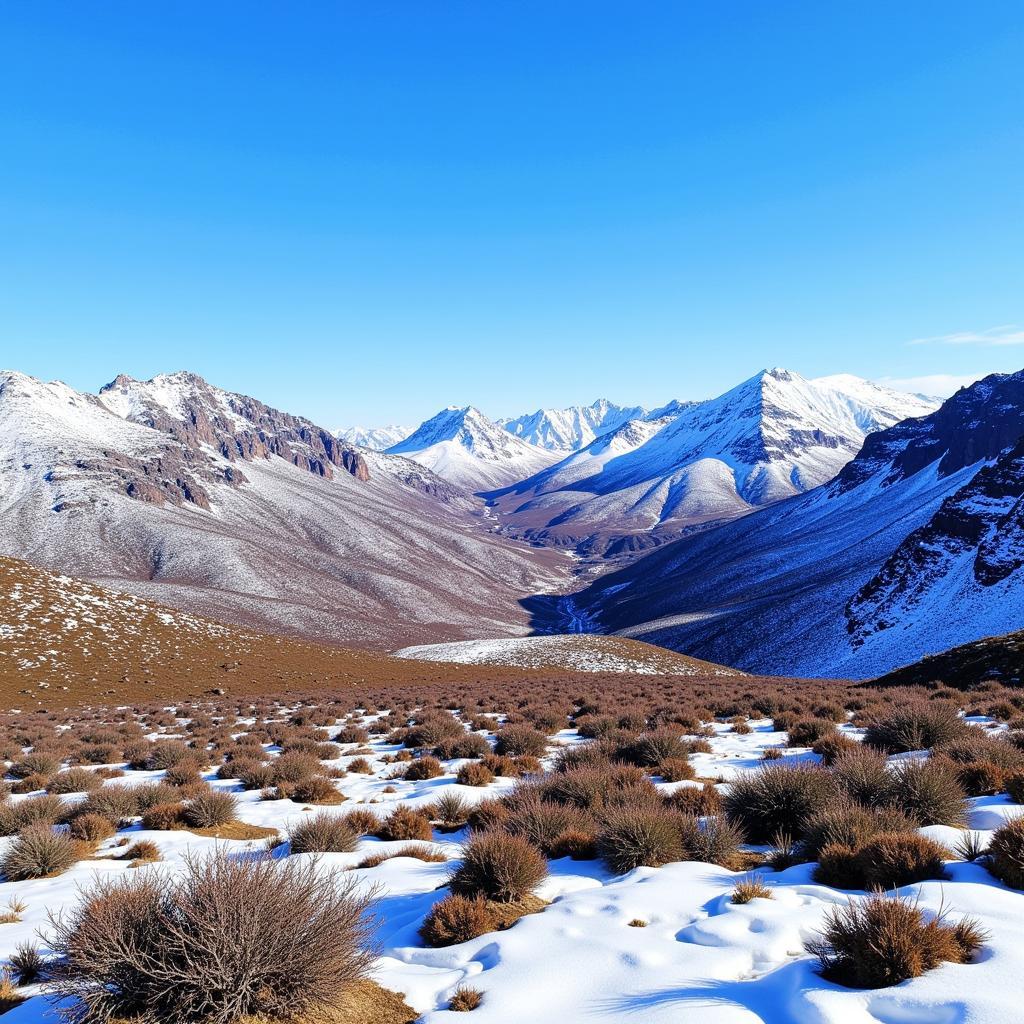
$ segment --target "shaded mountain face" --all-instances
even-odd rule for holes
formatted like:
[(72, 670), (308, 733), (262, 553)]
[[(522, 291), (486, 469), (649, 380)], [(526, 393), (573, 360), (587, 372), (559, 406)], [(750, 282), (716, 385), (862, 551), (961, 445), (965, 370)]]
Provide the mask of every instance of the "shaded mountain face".
[(937, 404), (847, 376), (807, 380), (789, 371), (777, 369), (761, 373), (718, 398), (704, 402), (671, 405), (620, 426), (555, 465), (493, 496), (504, 527), (534, 541), (579, 545), (598, 535), (611, 539), (650, 532), (661, 538), (732, 519), (829, 481), (858, 453), (868, 432), (883, 429), (907, 417), (927, 415)]
[(622, 407), (602, 398), (587, 406), (573, 406), (562, 409), (540, 409), (533, 413), (514, 418), (501, 419), (496, 422), (509, 432), (533, 445), (564, 454), (580, 450), (598, 437), (608, 433), (630, 420), (646, 418), (647, 410), (640, 406)]
[(517, 635), (527, 628), (519, 598), (560, 584), (565, 572), (554, 558), (495, 537), (483, 517), (479, 500), (412, 461), (347, 446), (311, 422), (217, 388), (190, 374), (163, 375), (145, 383), (120, 376), (97, 397), (15, 373), (0, 373), (0, 552), (220, 619), (337, 642), (382, 647), (487, 634)]
[(409, 437), (388, 449), (388, 454), (405, 456), (466, 491), (477, 492), (500, 488), (534, 473), (557, 459), (557, 455), (515, 437), (472, 407), (459, 408), (449, 407), (425, 422)]
[(570, 614), (589, 629), (615, 631), (752, 671), (806, 675), (875, 675), (956, 644), (1021, 626), (1023, 605), (1021, 499), (1024, 489), (1024, 372), (1012, 375), (994, 375), (958, 393), (933, 414), (871, 435), (858, 456), (831, 482), (722, 527), (666, 545), (632, 567), (604, 577), (575, 598), (571, 607), (550, 607), (539, 614)]

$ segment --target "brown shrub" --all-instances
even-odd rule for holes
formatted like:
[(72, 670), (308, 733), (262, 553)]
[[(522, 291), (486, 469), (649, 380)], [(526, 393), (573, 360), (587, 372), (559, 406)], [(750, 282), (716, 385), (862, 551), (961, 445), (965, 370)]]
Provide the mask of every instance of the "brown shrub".
[(972, 922), (966, 921), (952, 927), (937, 919), (926, 922), (917, 906), (905, 900), (874, 894), (864, 899), (852, 901), (844, 906), (830, 909), (821, 934), (805, 943), (806, 949), (818, 958), (821, 972), (829, 980), (852, 987), (879, 988), (891, 986), (920, 975), (946, 961), (961, 963), (968, 962), (984, 940), (984, 933)]
[(758, 875), (750, 875), (740, 880), (734, 887), (731, 895), (730, 902), (739, 905), (747, 904), (752, 900), (757, 898), (766, 899), (774, 899), (772, 889), (765, 885)]
[(63, 873), (78, 860), (80, 851), (74, 840), (43, 825), (36, 825), (24, 829), (8, 848), (0, 862), (0, 870), (7, 881), (21, 881), (36, 878), (43, 878)]
[(495, 832), (474, 834), (463, 848), (461, 862), (449, 878), (449, 885), (453, 893), (471, 897), (479, 895), (487, 899), (503, 903), (521, 900), (531, 894), (533, 890), (547, 875), (547, 866), (543, 855), (522, 837)]
[(324, 1012), (339, 1002), (351, 984), (365, 975), (373, 957), (366, 951), (368, 898), (357, 893), (357, 882), (319, 871), (315, 863), (285, 860), (233, 858), (222, 852), (205, 861), (189, 858), (182, 873), (168, 877), (152, 872), (132, 872), (96, 881), (70, 916), (55, 921), (50, 945), (58, 955), (50, 987), (55, 996), (80, 1001), (91, 1020), (142, 1017), (172, 1024), (187, 1024), (199, 1020), (213, 1024), (230, 1024), (247, 1015), (281, 1019)]
[(716, 815), (721, 813), (723, 805), (722, 797), (714, 783), (706, 782), (699, 786), (687, 786), (679, 787), (665, 798), (666, 805), (684, 814), (697, 816)]
[(233, 795), (222, 790), (206, 789), (189, 801), (183, 812), (183, 819), (189, 827), (198, 829), (217, 828), (236, 821), (238, 801)]
[(293, 801), (305, 803), (325, 805), (332, 805), (344, 802), (346, 798), (338, 789), (332, 780), (319, 775), (315, 775), (294, 783), (290, 796)]
[(145, 811), (141, 818), (142, 829), (160, 831), (177, 829), (183, 827), (185, 823), (185, 803), (172, 803), (156, 804)]
[(435, 757), (428, 755), (414, 759), (405, 770), (403, 777), (408, 781), (422, 781), (440, 777), (445, 773), (439, 760)]
[(455, 778), (458, 784), (470, 786), (486, 786), (493, 782), (495, 778), (494, 773), (481, 763), (470, 761), (460, 767)]
[(97, 843), (110, 837), (116, 833), (116, 828), (109, 819), (97, 814), (85, 812), (74, 816), (69, 823), (69, 833), (72, 838), (93, 843)]
[(913, 833), (882, 833), (867, 841), (858, 852), (864, 889), (892, 889), (929, 879), (940, 879), (945, 877), (944, 862), (953, 856), (949, 850), (928, 837)]
[(1010, 887), (1017, 889), (1024, 889), (1024, 816), (1008, 821), (995, 831), (989, 844), (986, 863), (990, 873)]
[(76, 767), (59, 772), (50, 779), (46, 789), (51, 793), (62, 794), (85, 792), (89, 792), (99, 789), (103, 784), (103, 779), (94, 772), (84, 768)]
[(305, 816), (289, 833), (290, 852), (295, 854), (312, 853), (344, 853), (355, 852), (361, 834), (355, 830), (347, 816), (344, 817), (325, 812)]
[(782, 831), (801, 838), (811, 816), (824, 805), (835, 790), (830, 774), (819, 768), (802, 765), (788, 767), (781, 764), (767, 763), (762, 767), (746, 773), (733, 781), (724, 797), (724, 809), (729, 818), (741, 826), (751, 842), (760, 843), (769, 842), (776, 833)]
[(615, 873), (622, 874), (640, 866), (657, 867), (683, 858), (683, 848), (680, 833), (680, 816), (668, 810), (622, 807), (609, 812), (603, 822), (597, 838), (597, 851)]
[(466, 1012), (474, 1010), (480, 1006), (483, 1000), (483, 995), (479, 990), (466, 986), (460, 986), (453, 995), (448, 1006), (448, 1010), (454, 1012)]
[(672, 783), (692, 780), (697, 774), (687, 758), (668, 758), (657, 767), (656, 772), (664, 782)]
[(864, 742), (889, 754), (929, 749), (966, 736), (971, 727), (963, 721), (955, 704), (945, 701), (917, 701), (891, 707), (885, 715), (869, 723), (865, 733)]
[(525, 725), (508, 725), (496, 732), (495, 752), (499, 755), (509, 755), (513, 756), (528, 755), (539, 757), (545, 753), (548, 741), (546, 736), (537, 730)]
[(418, 933), (427, 945), (433, 947), (442, 947), (469, 941), (494, 929), (495, 921), (484, 897), (479, 895), (473, 897), (451, 894), (433, 905)]
[(888, 801), (913, 817), (921, 825), (937, 824), (959, 826), (967, 823), (967, 802), (953, 763), (934, 757), (923, 760), (908, 760), (897, 763), (889, 773)]
[(399, 804), (378, 827), (377, 834), (379, 838), (389, 841), (405, 841), (412, 840), (431, 841), (434, 836), (429, 816), (404, 804)]

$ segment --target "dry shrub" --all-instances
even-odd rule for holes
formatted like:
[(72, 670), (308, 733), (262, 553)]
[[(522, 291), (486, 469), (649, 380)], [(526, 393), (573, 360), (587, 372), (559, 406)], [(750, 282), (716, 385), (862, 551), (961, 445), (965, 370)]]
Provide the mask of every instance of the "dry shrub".
[(361, 756), (355, 758), (347, 764), (346, 769), (349, 772), (355, 774), (373, 774), (373, 769), (371, 764), (367, 758)]
[(439, 760), (435, 757), (428, 755), (414, 759), (405, 770), (403, 778), (408, 781), (422, 781), (440, 777), (445, 773)]
[(171, 830), (184, 827), (186, 806), (183, 802), (157, 804), (147, 809), (141, 817), (142, 829), (160, 831)]
[(723, 805), (722, 797), (714, 783), (706, 782), (699, 786), (684, 786), (675, 790), (665, 798), (666, 805), (685, 814), (698, 816), (716, 815), (721, 813)]
[(480, 762), (468, 762), (459, 768), (456, 777), (457, 784), (471, 786), (486, 786), (493, 782), (495, 778), (494, 773)]
[(918, 906), (905, 900), (875, 894), (829, 910), (821, 933), (805, 943), (807, 950), (818, 958), (821, 972), (827, 979), (846, 986), (871, 989), (891, 986), (921, 975), (946, 961), (967, 963), (984, 941), (985, 935), (973, 921), (965, 920), (954, 926), (946, 925), (941, 917), (926, 922)]
[(962, 719), (956, 706), (948, 701), (916, 701), (890, 708), (885, 716), (869, 723), (865, 732), (864, 742), (889, 754), (922, 750), (949, 743), (966, 735), (971, 728)]
[(621, 807), (610, 811), (604, 819), (597, 838), (597, 852), (615, 873), (622, 874), (640, 866), (657, 867), (683, 858), (683, 848), (680, 832), (680, 816), (666, 809), (658, 808), (654, 809)]
[(479, 895), (471, 897), (454, 894), (450, 894), (435, 904), (424, 920), (419, 932), (427, 946), (442, 947), (469, 941), (495, 929), (495, 921), (484, 897)]
[(449, 1003), (448, 1010), (454, 1012), (466, 1012), (474, 1010), (480, 1006), (483, 1000), (483, 995), (479, 990), (466, 986), (460, 986), (453, 995)]
[(762, 767), (742, 775), (733, 781), (724, 797), (724, 809), (729, 818), (740, 825), (751, 842), (760, 843), (769, 842), (780, 830), (801, 838), (812, 815), (824, 805), (835, 790), (828, 771), (802, 764), (791, 767), (769, 762)]
[(314, 804), (340, 804), (346, 799), (331, 779), (319, 775), (315, 775), (294, 783), (290, 796), (293, 801)]
[(1024, 889), (1024, 816), (1008, 821), (995, 831), (989, 844), (986, 861), (987, 867), (992, 874), (1011, 888)]
[(166, 784), (177, 787), (189, 787), (203, 784), (203, 780), (194, 762), (184, 761), (166, 770), (163, 780)]
[(952, 763), (939, 758), (930, 758), (923, 760), (910, 760), (899, 762), (890, 771), (888, 801), (914, 818), (921, 826), (937, 824), (953, 826), (965, 826), (967, 819), (967, 801)]
[(792, 747), (812, 747), (820, 741), (833, 738), (836, 734), (836, 726), (834, 721), (818, 718), (805, 718), (793, 722), (788, 729), (787, 746)]
[(547, 875), (547, 865), (541, 853), (526, 840), (518, 836), (495, 832), (474, 834), (462, 849), (462, 861), (449, 877), (449, 886), (454, 894), (471, 897), (479, 895), (496, 902), (507, 903), (521, 900), (528, 896)]
[(137, 840), (128, 847), (120, 857), (124, 860), (146, 862), (154, 862), (163, 859), (159, 846), (150, 840)]
[(460, 758), (481, 758), (491, 753), (491, 747), (485, 738), (475, 733), (463, 733), (463, 735), (446, 738), (436, 745), (433, 753), (438, 757), (446, 760)]
[(882, 805), (887, 801), (890, 789), (890, 779), (885, 756), (872, 748), (859, 744), (841, 753), (830, 766), (830, 773), (839, 790), (858, 803), (868, 806)]
[(57, 773), (49, 781), (47, 789), (50, 793), (61, 794), (84, 792), (89, 792), (99, 789), (103, 784), (103, 779), (94, 772), (80, 767), (75, 767)]
[(499, 828), (509, 815), (509, 809), (502, 800), (495, 798), (489, 798), (480, 801), (470, 812), (467, 820), (472, 830), (483, 831)]
[(883, 833), (874, 837), (862, 846), (858, 852), (863, 882), (862, 889), (893, 889), (929, 879), (940, 879), (945, 877), (944, 862), (952, 857), (951, 852), (940, 844), (925, 836), (915, 833)]
[(97, 843), (114, 835), (117, 830), (108, 818), (92, 813), (86, 812), (75, 815), (69, 822), (69, 833), (72, 838), (93, 843)]
[(546, 752), (548, 740), (546, 736), (537, 730), (525, 725), (507, 725), (496, 733), (495, 752), (499, 755), (513, 756), (530, 755), (538, 758)]
[(289, 833), (290, 852), (294, 854), (315, 853), (354, 853), (361, 835), (352, 827), (347, 818), (325, 812), (305, 816)]
[(808, 821), (801, 844), (801, 852), (807, 860), (815, 860), (822, 849), (829, 845), (838, 844), (857, 849), (876, 835), (887, 832), (911, 832), (915, 827), (915, 822), (896, 808), (864, 806), (844, 797), (837, 797), (830, 800), (812, 815)]
[(374, 868), (389, 860), (397, 858), (410, 858), (419, 860), (426, 863), (445, 863), (448, 858), (442, 853), (433, 848), (420, 843), (407, 843), (396, 850), (372, 854), (363, 859), (356, 867), (363, 869)]
[(443, 793), (434, 803), (434, 818), (442, 828), (450, 830), (460, 828), (466, 824), (472, 808), (468, 801), (456, 792), (448, 791)]
[(661, 762), (656, 768), (656, 772), (664, 782), (672, 783), (692, 780), (697, 774), (687, 758), (670, 758)]
[(45, 960), (38, 947), (29, 942), (22, 942), (10, 956), (8, 960), (10, 967), (17, 978), (18, 984), (22, 986), (32, 984), (42, 979), (45, 969)]
[(80, 849), (72, 838), (43, 825), (37, 825), (24, 829), (8, 848), (0, 862), (0, 870), (7, 881), (18, 881), (54, 876), (62, 873), (79, 860)]
[(201, 829), (222, 827), (238, 820), (237, 813), (238, 801), (233, 795), (222, 790), (206, 789), (189, 801), (184, 811), (184, 820), (189, 827)]
[(110, 785), (91, 793), (85, 802), (81, 806), (83, 810), (106, 818), (116, 825), (129, 821), (139, 813), (139, 806), (135, 789), (119, 785)]
[(17, 802), (0, 804), (0, 836), (14, 835), (25, 829), (38, 825), (52, 826), (66, 813), (67, 807), (57, 795), (42, 795)]
[(668, 760), (685, 760), (690, 750), (689, 745), (683, 741), (678, 733), (671, 730), (661, 729), (647, 732), (621, 745), (617, 752), (618, 758), (640, 767), (655, 767)]
[(811, 748), (814, 753), (821, 757), (822, 763), (826, 766), (831, 766), (843, 755), (855, 750), (859, 750), (862, 744), (837, 731), (831, 735), (826, 736), (814, 743)]
[(739, 847), (744, 841), (744, 836), (740, 827), (723, 816), (712, 816), (701, 820), (694, 816), (683, 815), (679, 821), (679, 833), (683, 851), (683, 859), (717, 864), (729, 868), (737, 866), (739, 858)]
[(273, 776), (274, 783), (288, 783), (295, 784), (321, 772), (322, 767), (319, 759), (313, 755), (298, 751), (283, 753), (272, 762)]
[(596, 835), (592, 829), (570, 829), (565, 830), (559, 834), (551, 845), (549, 855), (553, 859), (568, 857), (574, 860), (586, 860), (593, 859), (597, 856)]
[(187, 858), (183, 873), (168, 877), (155, 872), (135, 872), (96, 881), (70, 916), (54, 919), (50, 945), (60, 958), (54, 965), (50, 989), (56, 997), (79, 999), (90, 1022), (139, 1017), (174, 1024), (230, 1024), (249, 1014), (282, 1019), (327, 1011), (344, 997), (347, 989), (367, 971), (373, 956), (366, 950), (368, 897), (358, 894), (356, 882), (319, 869), (315, 862), (263, 859), (235, 859), (222, 852), (206, 860)]
[(345, 822), (360, 836), (374, 833), (380, 827), (380, 819), (374, 812), (363, 808), (357, 808), (348, 812), (344, 817)]
[(378, 827), (376, 834), (379, 838), (389, 841), (405, 841), (412, 840), (431, 841), (434, 836), (429, 816), (404, 804), (399, 804)]
[(16, 779), (24, 779), (30, 777), (36, 777), (49, 778), (57, 773), (61, 764), (61, 758), (55, 754), (39, 751), (33, 751), (15, 760), (7, 769), (7, 773)]
[(1024, 771), (1012, 773), (1004, 779), (1004, 787), (1012, 802), (1020, 804), (1024, 802)]
[(743, 878), (735, 885), (731, 895), (730, 902), (739, 905), (747, 904), (752, 900), (757, 898), (766, 899), (774, 899), (773, 890), (764, 884), (760, 877), (755, 874)]
[(592, 845), (595, 831), (593, 822), (584, 811), (571, 805), (543, 802), (536, 790), (531, 789), (521, 792), (517, 791), (508, 802), (510, 811), (501, 826), (508, 834), (521, 836), (547, 856), (553, 856), (555, 847), (562, 835), (567, 832), (589, 833)]

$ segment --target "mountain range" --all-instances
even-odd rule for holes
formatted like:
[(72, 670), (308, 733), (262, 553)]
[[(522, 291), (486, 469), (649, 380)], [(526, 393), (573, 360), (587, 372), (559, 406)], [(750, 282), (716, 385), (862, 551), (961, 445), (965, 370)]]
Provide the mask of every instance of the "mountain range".
[(245, 396), (222, 390), (189, 373), (166, 374), (145, 382), (120, 375), (95, 396), (9, 371), (0, 375), (0, 552), (212, 617), (345, 644), (391, 648), (418, 636), (421, 641), (524, 633), (528, 619), (518, 602), (523, 595), (565, 584), (564, 559), (496, 537), (477, 499), (411, 461), (345, 445), (326, 429)]
[(704, 660), (759, 674), (874, 676), (952, 646), (1024, 627), (1024, 373), (988, 377), (945, 401), (893, 391), (847, 374), (811, 379), (784, 369), (764, 370), (715, 398), (649, 408), (598, 402), (493, 422), (473, 406), (446, 408), (417, 428), (348, 429), (340, 434), (184, 371), (141, 381), (122, 375), (93, 395), (10, 371), (0, 373), (0, 553), (222, 622), (343, 646), (383, 649), (560, 632), (599, 632), (640, 639)]
[(993, 375), (957, 393), (934, 412), (868, 435), (860, 452), (829, 483), (717, 528), (668, 544), (633, 565), (604, 576), (571, 598), (542, 599), (542, 612), (597, 632), (615, 632), (715, 660), (754, 672), (867, 676), (879, 674), (954, 645), (1021, 628), (1024, 612), (1024, 371), (1011, 375)]

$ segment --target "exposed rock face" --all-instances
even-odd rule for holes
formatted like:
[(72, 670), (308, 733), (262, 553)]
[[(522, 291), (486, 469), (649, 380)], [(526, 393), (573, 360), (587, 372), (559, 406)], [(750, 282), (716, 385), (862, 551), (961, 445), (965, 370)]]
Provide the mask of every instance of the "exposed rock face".
[(190, 448), (207, 445), (228, 461), (251, 461), (276, 455), (305, 470), (328, 479), (333, 477), (335, 467), (343, 469), (364, 482), (369, 480), (369, 468), (364, 458), (354, 447), (341, 441), (330, 432), (303, 418), (279, 411), (253, 398), (217, 389), (196, 374), (182, 372), (160, 376), (144, 383), (121, 374), (100, 391), (99, 399), (107, 408), (128, 419), (168, 434)]
[[(853, 643), (859, 646), (870, 634), (897, 625), (927, 603), (928, 595), (954, 573), (955, 563), (968, 559), (973, 580), (984, 588), (996, 585), (1024, 566), (1024, 439), (1002, 454), (995, 463), (980, 470), (970, 482), (948, 497), (925, 525), (910, 533), (873, 577), (848, 603), (844, 612)], [(979, 432), (993, 439), (999, 435), (990, 429)], [(983, 449), (976, 445), (963, 450), (975, 453)]]

